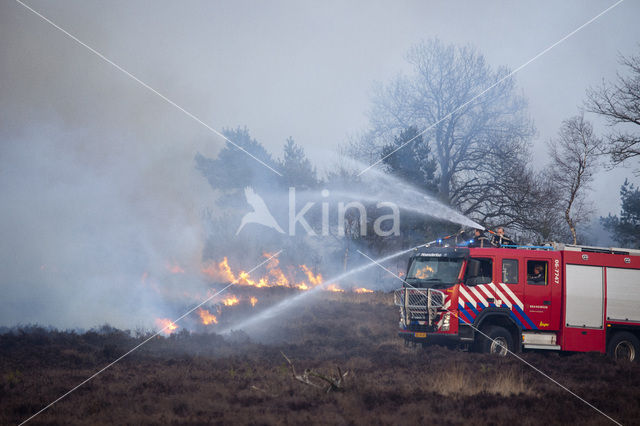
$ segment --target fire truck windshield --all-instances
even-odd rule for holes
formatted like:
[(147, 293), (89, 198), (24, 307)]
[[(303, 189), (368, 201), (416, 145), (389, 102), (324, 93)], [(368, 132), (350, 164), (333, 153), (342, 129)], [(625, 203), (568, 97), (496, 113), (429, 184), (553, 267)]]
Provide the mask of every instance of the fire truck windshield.
[(422, 256), (413, 258), (405, 281), (413, 287), (426, 288), (442, 288), (449, 287), (456, 283), (462, 266), (463, 258), (435, 257)]

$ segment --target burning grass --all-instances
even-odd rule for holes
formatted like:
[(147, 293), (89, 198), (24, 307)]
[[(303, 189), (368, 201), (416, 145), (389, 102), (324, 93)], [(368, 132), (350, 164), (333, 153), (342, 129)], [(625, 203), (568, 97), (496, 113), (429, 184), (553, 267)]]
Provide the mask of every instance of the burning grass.
[[(268, 259), (263, 272), (259, 275), (253, 276), (241, 268), (232, 266), (226, 256), (220, 262), (206, 261), (197, 273), (205, 276), (211, 281), (206, 294), (184, 290), (169, 290), (159, 285), (150, 272), (142, 273), (140, 281), (143, 286), (170, 300), (180, 300), (184, 305), (175, 309), (176, 316), (202, 300), (207, 298), (207, 303), (201, 306), (178, 325), (172, 323), (169, 318), (155, 318), (155, 324), (166, 336), (185, 328), (191, 332), (218, 332), (228, 329), (247, 317), (246, 307), (254, 309), (253, 315), (273, 305), (282, 299), (312, 290), (321, 290), (330, 293), (374, 294), (373, 290), (362, 287), (352, 287), (342, 288), (338, 284), (324, 281), (321, 274), (304, 264), (287, 266), (283, 269), (280, 265), (280, 260), (271, 253), (264, 252), (263, 256)], [(179, 274), (191, 275), (195, 272), (173, 261), (166, 261), (165, 270), (174, 275)], [(233, 289), (218, 298), (218, 292), (232, 285)]]
[[(215, 282), (232, 282), (239, 286), (262, 288), (280, 287), (293, 288), (304, 291), (312, 289), (323, 284), (326, 284), (325, 288), (329, 291), (338, 292), (343, 292), (346, 290), (334, 283), (325, 283), (321, 273), (314, 273), (311, 268), (304, 264), (299, 265), (296, 267), (289, 266), (284, 272), (281, 268), (279, 259), (276, 257), (271, 258), (265, 266), (267, 272), (258, 277), (253, 277), (247, 272), (241, 269), (234, 272), (234, 268), (230, 265), (227, 257), (225, 257), (219, 262), (210, 261), (204, 264), (200, 272)], [(372, 292), (374, 291), (364, 288), (352, 289), (356, 292)], [(263, 253), (263, 257), (269, 258), (274, 255), (270, 253)]]
[[(395, 334), (398, 316), (390, 295), (378, 293), (321, 292), (318, 300), (303, 306), (256, 335), (238, 331), (225, 336), (179, 329), (167, 336), (159, 336), (35, 419), (40, 423), (88, 424), (247, 423), (276, 424), (288, 423), (387, 424), (460, 424), (469, 422), (489, 424), (603, 424), (606, 419), (515, 359), (504, 359), (434, 347), (424, 349), (405, 347)], [(146, 332), (130, 333), (107, 327), (79, 334), (31, 327), (0, 335), (0, 424), (17, 424), (149, 336)], [(617, 420), (629, 425), (640, 417), (639, 365), (616, 364), (597, 354), (579, 354), (565, 357), (554, 354), (528, 353), (525, 358)], [(282, 350), (301, 373), (307, 369), (326, 375), (336, 371), (336, 366), (347, 372), (343, 391), (328, 393), (293, 379)], [(293, 289), (263, 288), (256, 306), (275, 303)], [(229, 307), (235, 315), (252, 313), (251, 298), (239, 291), (234, 293), (240, 302)]]

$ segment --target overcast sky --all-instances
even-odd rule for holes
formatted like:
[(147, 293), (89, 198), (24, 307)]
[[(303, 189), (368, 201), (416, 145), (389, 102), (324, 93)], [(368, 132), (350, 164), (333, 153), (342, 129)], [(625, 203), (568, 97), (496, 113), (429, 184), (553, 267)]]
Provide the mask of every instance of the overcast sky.
[[(493, 66), (506, 65), (514, 69), (608, 7), (613, 1), (486, 2), (364, 1), (307, 2), (303, 1), (166, 2), (28, 1), (31, 6), (215, 128), (248, 126), (252, 134), (272, 152), (279, 152), (286, 138), (292, 135), (318, 165), (326, 164), (336, 146), (366, 127), (372, 84), (376, 81), (385, 82), (406, 68), (404, 54), (418, 40), (438, 37), (446, 42), (475, 45)], [(173, 137), (172, 143), (214, 154), (222, 141), (181, 114), (26, 9), (11, 1), (3, 1), (0, 12), (2, 89), (2, 110), (18, 129), (39, 122), (63, 127), (67, 131), (108, 128), (108, 134), (140, 132)], [(615, 75), (617, 54), (638, 54), (640, 4), (627, 0), (519, 72), (515, 78), (530, 103), (530, 112), (537, 126), (536, 161), (544, 162), (544, 142), (555, 134), (562, 120), (576, 113), (585, 96), (585, 89)], [(619, 197), (616, 190), (630, 170), (604, 174), (595, 186), (601, 214), (612, 209)], [(109, 144), (97, 138), (95, 144)]]

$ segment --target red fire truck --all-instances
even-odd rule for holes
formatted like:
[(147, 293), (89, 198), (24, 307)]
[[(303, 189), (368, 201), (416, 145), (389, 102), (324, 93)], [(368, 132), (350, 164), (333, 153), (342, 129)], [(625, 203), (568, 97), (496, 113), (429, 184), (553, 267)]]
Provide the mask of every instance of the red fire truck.
[(401, 314), (399, 335), (409, 342), (454, 345), (476, 351), (506, 355), (508, 349), (514, 352), (530, 349), (608, 353), (612, 358), (637, 361), (640, 357), (640, 250), (616, 249), (556, 244), (547, 247), (489, 248), (445, 247), (422, 247), (410, 257), (404, 286), (395, 291), (394, 298)]

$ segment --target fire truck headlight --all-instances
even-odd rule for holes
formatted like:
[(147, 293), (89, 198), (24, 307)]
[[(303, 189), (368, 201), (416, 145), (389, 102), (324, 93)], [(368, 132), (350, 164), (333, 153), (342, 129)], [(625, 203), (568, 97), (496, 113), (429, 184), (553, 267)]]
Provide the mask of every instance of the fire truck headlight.
[(444, 331), (448, 331), (450, 327), (450, 313), (448, 312), (444, 314), (442, 320), (442, 325), (440, 328), (440, 330)]

